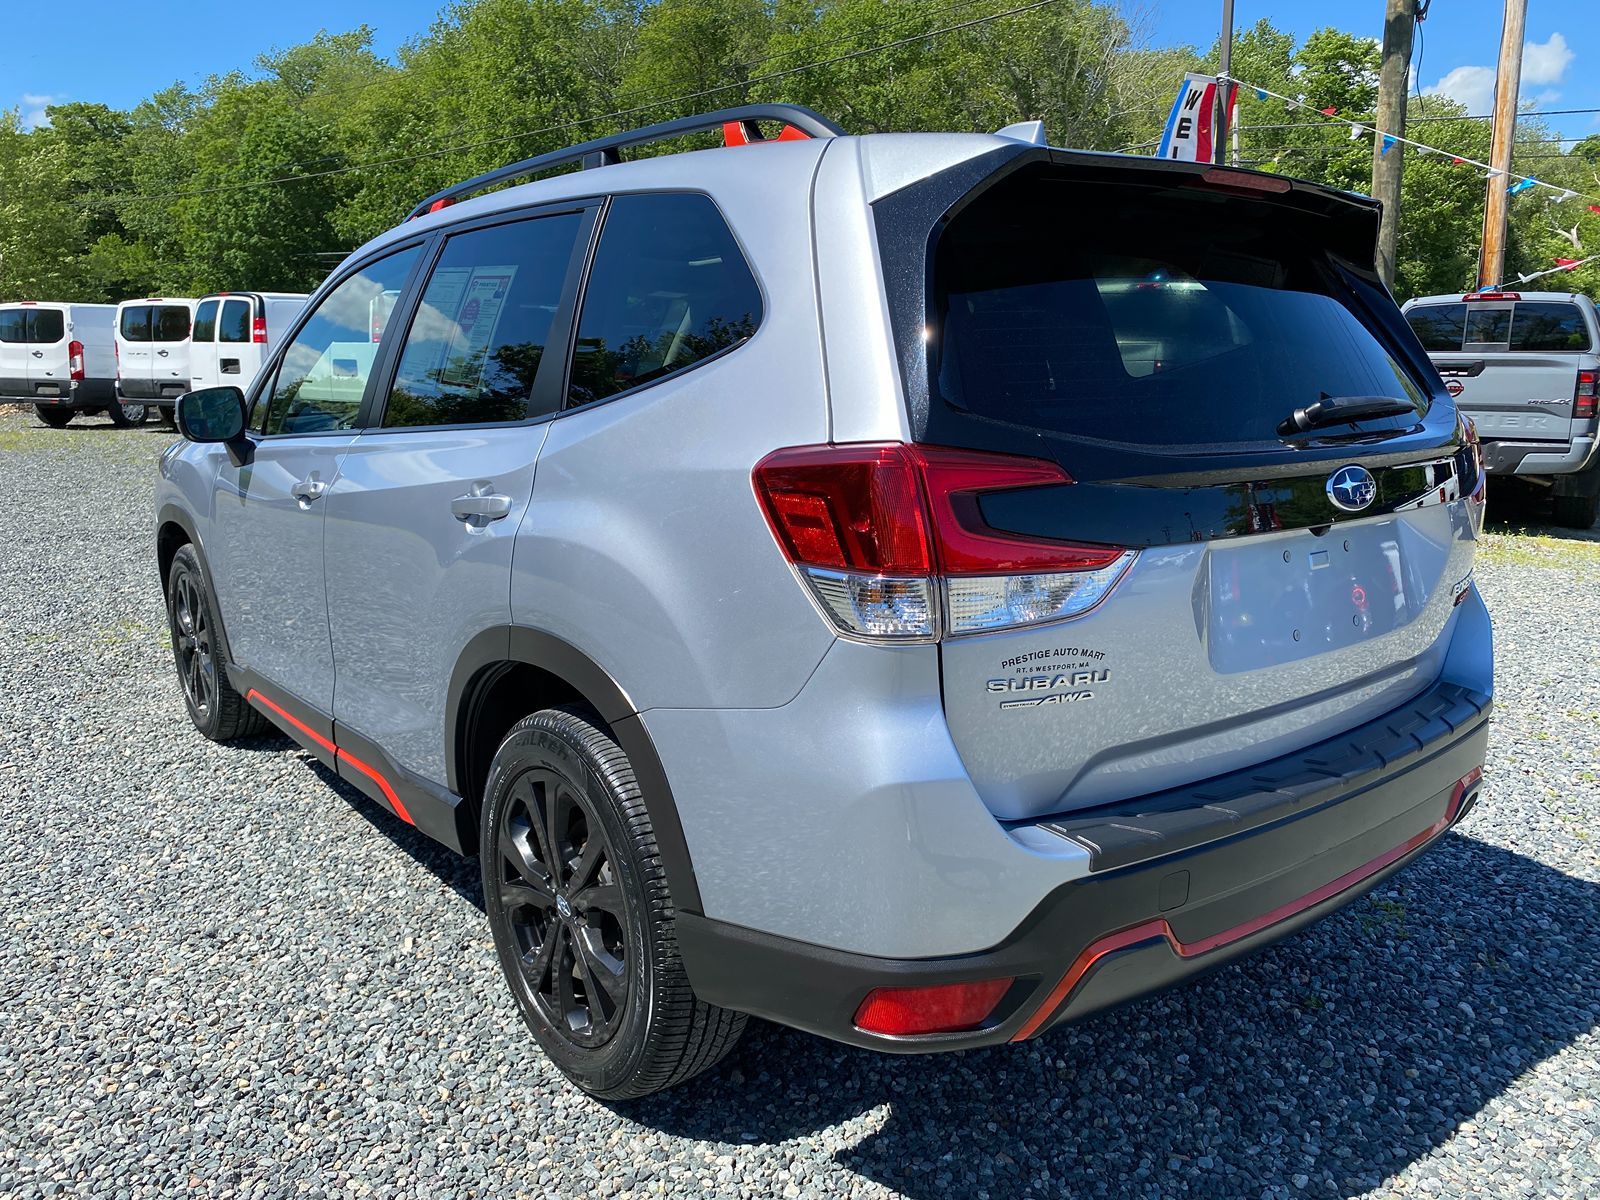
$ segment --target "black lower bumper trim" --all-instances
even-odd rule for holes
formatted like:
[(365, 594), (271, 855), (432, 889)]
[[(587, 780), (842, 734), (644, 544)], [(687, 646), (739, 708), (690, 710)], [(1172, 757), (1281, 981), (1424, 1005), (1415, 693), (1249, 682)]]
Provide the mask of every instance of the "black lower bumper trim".
[[(936, 959), (893, 959), (836, 950), (682, 913), (677, 920), (678, 942), (692, 984), (702, 999), (851, 1044), (905, 1054), (1009, 1042), (1183, 981), (1296, 931), (1360, 896), (1425, 852), (1477, 797), (1473, 787), (1457, 787), (1485, 761), (1488, 702), (1473, 719), (1404, 761), (1365, 776), (1334, 800), (1218, 841), (1099, 871), (1056, 888), (1001, 944), (979, 953)], [(854, 1026), (854, 1014), (869, 991), (883, 986), (925, 986), (1004, 977), (1018, 981), (983, 1027), (967, 1032), (900, 1038), (870, 1034)]]

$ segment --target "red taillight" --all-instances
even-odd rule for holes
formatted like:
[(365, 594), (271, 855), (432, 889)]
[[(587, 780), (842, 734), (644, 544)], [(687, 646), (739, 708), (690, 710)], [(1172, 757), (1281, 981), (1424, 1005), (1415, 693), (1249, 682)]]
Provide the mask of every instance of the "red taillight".
[(1597, 410), (1597, 376), (1600, 372), (1593, 370), (1579, 370), (1575, 392), (1573, 417), (1577, 419), (1594, 418)]
[(866, 1032), (896, 1036), (906, 1036), (966, 1031), (978, 1028), (993, 1012), (1013, 982), (1010, 978), (921, 987), (887, 987), (875, 989), (863, 1000), (854, 1017), (854, 1025)]
[(252, 322), (252, 341), (256, 344), (265, 344), (267, 340), (267, 324), (264, 316), (255, 316)]
[(1123, 548), (1024, 536), (994, 529), (982, 518), (980, 497), (1004, 490), (1071, 484), (1071, 479), (1057, 464), (1030, 458), (898, 443), (796, 446), (774, 452), (756, 466), (752, 481), (772, 531), (787, 558), (803, 572), (826, 611), (843, 631), (867, 636), (930, 639), (940, 632), (939, 600), (943, 598), (943, 632), (966, 633), (1078, 616), (1102, 598), (1134, 557)]
[(82, 381), (85, 377), (84, 345), (79, 341), (74, 340), (69, 343), (69, 371), (70, 379), (74, 381)]
[(1520, 293), (1500, 291), (1484, 291), (1461, 296), (1464, 302), (1483, 301), (1516, 301), (1521, 299)]

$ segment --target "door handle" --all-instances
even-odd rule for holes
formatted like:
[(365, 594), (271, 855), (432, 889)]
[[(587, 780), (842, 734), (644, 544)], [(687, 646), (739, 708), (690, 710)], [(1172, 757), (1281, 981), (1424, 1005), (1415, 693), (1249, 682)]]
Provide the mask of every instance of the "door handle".
[(43, 358), (43, 351), (36, 350), (31, 352), (32, 356), (36, 358)]
[(163, 349), (157, 351), (157, 354), (162, 357), (166, 357), (169, 355), (169, 351)]
[(327, 489), (327, 484), (323, 481), (313, 477), (293, 484), (290, 489), (290, 494), (305, 506), (321, 497)]
[(502, 519), (509, 515), (512, 502), (510, 496), (491, 492), (492, 483), (478, 483), (468, 494), (454, 498), (451, 502), (451, 511), (455, 517), (473, 527), (481, 528), (490, 522)]

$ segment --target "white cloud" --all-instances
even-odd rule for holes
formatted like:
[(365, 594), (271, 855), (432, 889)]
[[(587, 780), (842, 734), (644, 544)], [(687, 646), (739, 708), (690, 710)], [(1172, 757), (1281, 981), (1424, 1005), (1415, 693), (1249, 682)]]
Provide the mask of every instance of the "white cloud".
[(65, 100), (64, 96), (45, 94), (29, 94), (20, 97), (20, 115), (21, 127), (26, 130), (47, 126), (49, 122), (46, 110), (47, 106)]
[(1424, 94), (1443, 94), (1465, 106), (1470, 113), (1479, 114), (1488, 113), (1492, 107), (1496, 73), (1493, 67), (1469, 65), (1454, 68), (1435, 84), (1424, 89)]
[[(1454, 68), (1436, 83), (1423, 89), (1425, 94), (1443, 94), (1463, 104), (1469, 112), (1485, 114), (1491, 111), (1494, 97), (1496, 70), (1493, 66), (1465, 65)], [(1529, 42), (1524, 44), (1521, 79), (1525, 102), (1527, 85), (1548, 85), (1560, 82), (1575, 56), (1561, 33), (1554, 31), (1544, 43)], [(1531, 98), (1532, 103), (1548, 104), (1560, 94), (1548, 90)]]
[(1525, 84), (1554, 84), (1560, 82), (1575, 55), (1560, 32), (1553, 32), (1545, 43), (1524, 43), (1521, 80)]

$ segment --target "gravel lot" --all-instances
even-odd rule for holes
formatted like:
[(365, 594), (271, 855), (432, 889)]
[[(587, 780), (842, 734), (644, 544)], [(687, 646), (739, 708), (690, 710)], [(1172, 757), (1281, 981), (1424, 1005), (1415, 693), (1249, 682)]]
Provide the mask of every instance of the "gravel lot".
[(480, 905), (475, 863), (453, 858), (346, 787), (283, 739), (223, 750), (189, 728), (171, 672), (149, 534), (155, 459), (171, 435), (82, 419), (58, 433), (19, 408), (0, 412), (0, 1196), (602, 1196), (822, 1197), (1600, 1195), (1600, 669), (1600, 538), (1493, 526), (1477, 574), (1496, 621), (1500, 674), (1486, 798), (1460, 832), (1376, 894), (1292, 940), (1191, 986), (1015, 1049), (893, 1060), (765, 1026), (715, 1074), (650, 1102), (609, 1109), (569, 1088), (531, 1046), (503, 989)]

